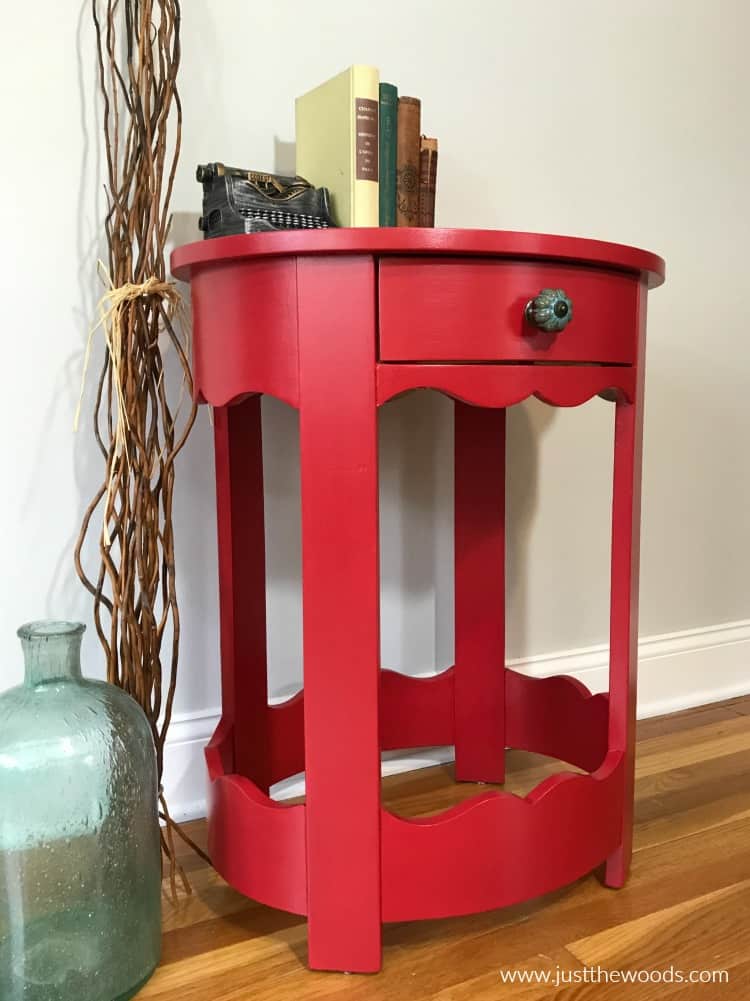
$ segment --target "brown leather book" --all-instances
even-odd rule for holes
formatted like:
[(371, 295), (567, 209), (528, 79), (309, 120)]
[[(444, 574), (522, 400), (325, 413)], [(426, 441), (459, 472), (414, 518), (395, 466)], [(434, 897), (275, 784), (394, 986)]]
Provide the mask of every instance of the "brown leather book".
[(435, 205), (438, 150), (438, 142), (436, 138), (422, 136), (420, 150), (420, 173), (418, 219), (418, 226), (423, 227), (435, 227)]
[(396, 222), (397, 226), (417, 226), (419, 211), (420, 138), (420, 122), (421, 104), (419, 99), (412, 97), (399, 97), (398, 104), (397, 139), (397, 175), (396, 198), (397, 203)]

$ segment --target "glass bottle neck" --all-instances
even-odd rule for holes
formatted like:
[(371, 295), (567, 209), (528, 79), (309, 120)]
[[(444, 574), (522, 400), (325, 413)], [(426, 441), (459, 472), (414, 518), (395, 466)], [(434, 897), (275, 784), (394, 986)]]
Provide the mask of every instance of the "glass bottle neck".
[(31, 687), (50, 682), (81, 679), (80, 649), (82, 636), (85, 626), (79, 623), (55, 621), (37, 621), (22, 626), (18, 631), (23, 650), (25, 663), (25, 685)]

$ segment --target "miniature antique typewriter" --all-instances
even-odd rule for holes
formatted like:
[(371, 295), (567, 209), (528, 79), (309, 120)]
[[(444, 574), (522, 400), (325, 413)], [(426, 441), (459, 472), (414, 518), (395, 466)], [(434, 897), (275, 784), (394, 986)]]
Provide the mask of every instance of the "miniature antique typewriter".
[(330, 213), (329, 192), (324, 188), (316, 188), (299, 176), (291, 177), (227, 167), (220, 162), (197, 166), (196, 179), (203, 185), (203, 213), (199, 221), (199, 227), (206, 238), (266, 231), (294, 229), (316, 229), (334, 226)]

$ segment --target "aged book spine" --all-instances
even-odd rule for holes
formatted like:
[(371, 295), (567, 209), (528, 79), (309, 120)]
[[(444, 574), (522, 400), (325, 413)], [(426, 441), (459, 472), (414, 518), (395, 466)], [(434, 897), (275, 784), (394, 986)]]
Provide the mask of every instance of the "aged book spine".
[(419, 227), (435, 227), (435, 205), (438, 150), (438, 142), (436, 138), (422, 136), (420, 148), (420, 173), (418, 223)]
[(379, 71), (371, 67), (355, 66), (351, 76), (351, 102), (353, 109), (352, 129), (354, 150), (352, 204), (352, 226), (377, 226), (379, 213), (378, 131), (379, 117)]
[(396, 226), (396, 193), (397, 147), (398, 92), (395, 85), (381, 82), (379, 108), (380, 113), (379, 132), (379, 226)]
[(334, 221), (340, 226), (354, 226), (377, 227), (379, 218), (379, 192), (378, 169), (379, 71), (374, 67), (355, 65), (296, 100), (296, 172), (317, 187), (329, 188)]
[(412, 97), (400, 97), (398, 101), (397, 145), (397, 226), (417, 226), (419, 209), (420, 130), (421, 103), (419, 99)]

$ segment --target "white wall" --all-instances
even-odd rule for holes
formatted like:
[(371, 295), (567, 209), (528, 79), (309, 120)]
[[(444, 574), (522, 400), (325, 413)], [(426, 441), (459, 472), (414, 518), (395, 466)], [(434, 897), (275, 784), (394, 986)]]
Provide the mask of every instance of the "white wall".
[[(372, 62), (403, 91), (423, 97), (424, 130), (440, 137), (438, 220), (441, 225), (539, 230), (630, 242), (657, 251), (668, 261), (668, 285), (651, 295), (644, 486), (641, 632), (650, 636), (750, 620), (750, 463), (750, 339), (747, 332), (747, 249), (750, 233), (748, 100), (750, 8), (743, 0), (466, 0), (458, 6), (445, 0), (248, 4), (241, 0), (183, 3), (184, 146), (173, 202), (177, 240), (192, 237), (201, 192), (192, 178), (197, 161), (213, 159), (260, 168), (290, 167), (294, 96), (352, 62)], [(4, 14), (0, 89), (3, 95), (1, 292), (4, 372), (0, 418), (3, 488), (0, 494), (0, 687), (19, 681), (22, 667), (13, 629), (28, 618), (50, 615), (90, 619), (89, 602), (72, 572), (71, 547), (86, 500), (95, 488), (101, 465), (88, 429), (71, 434), (85, 340), (98, 295), (94, 261), (101, 251), (102, 153), (94, 96), (94, 46), (88, 4), (11, 5)], [(510, 413), (509, 655), (523, 657), (606, 642), (611, 410), (598, 400), (576, 412), (554, 412), (533, 401)], [(450, 404), (435, 395), (400, 400), (382, 413), (384, 664), (425, 671), (450, 661)], [(178, 577), (185, 633), (178, 709), (184, 730), (219, 704), (211, 431), (205, 410), (178, 467)], [(300, 676), (298, 512), (295, 419), (281, 404), (266, 405), (272, 690), (295, 686)], [(727, 691), (725, 680), (702, 666), (698, 686), (707, 697)], [(666, 689), (689, 701), (678, 669)], [(733, 686), (747, 685), (747, 671), (733, 658)], [(97, 673), (98, 649), (88, 637), (88, 671)]]

